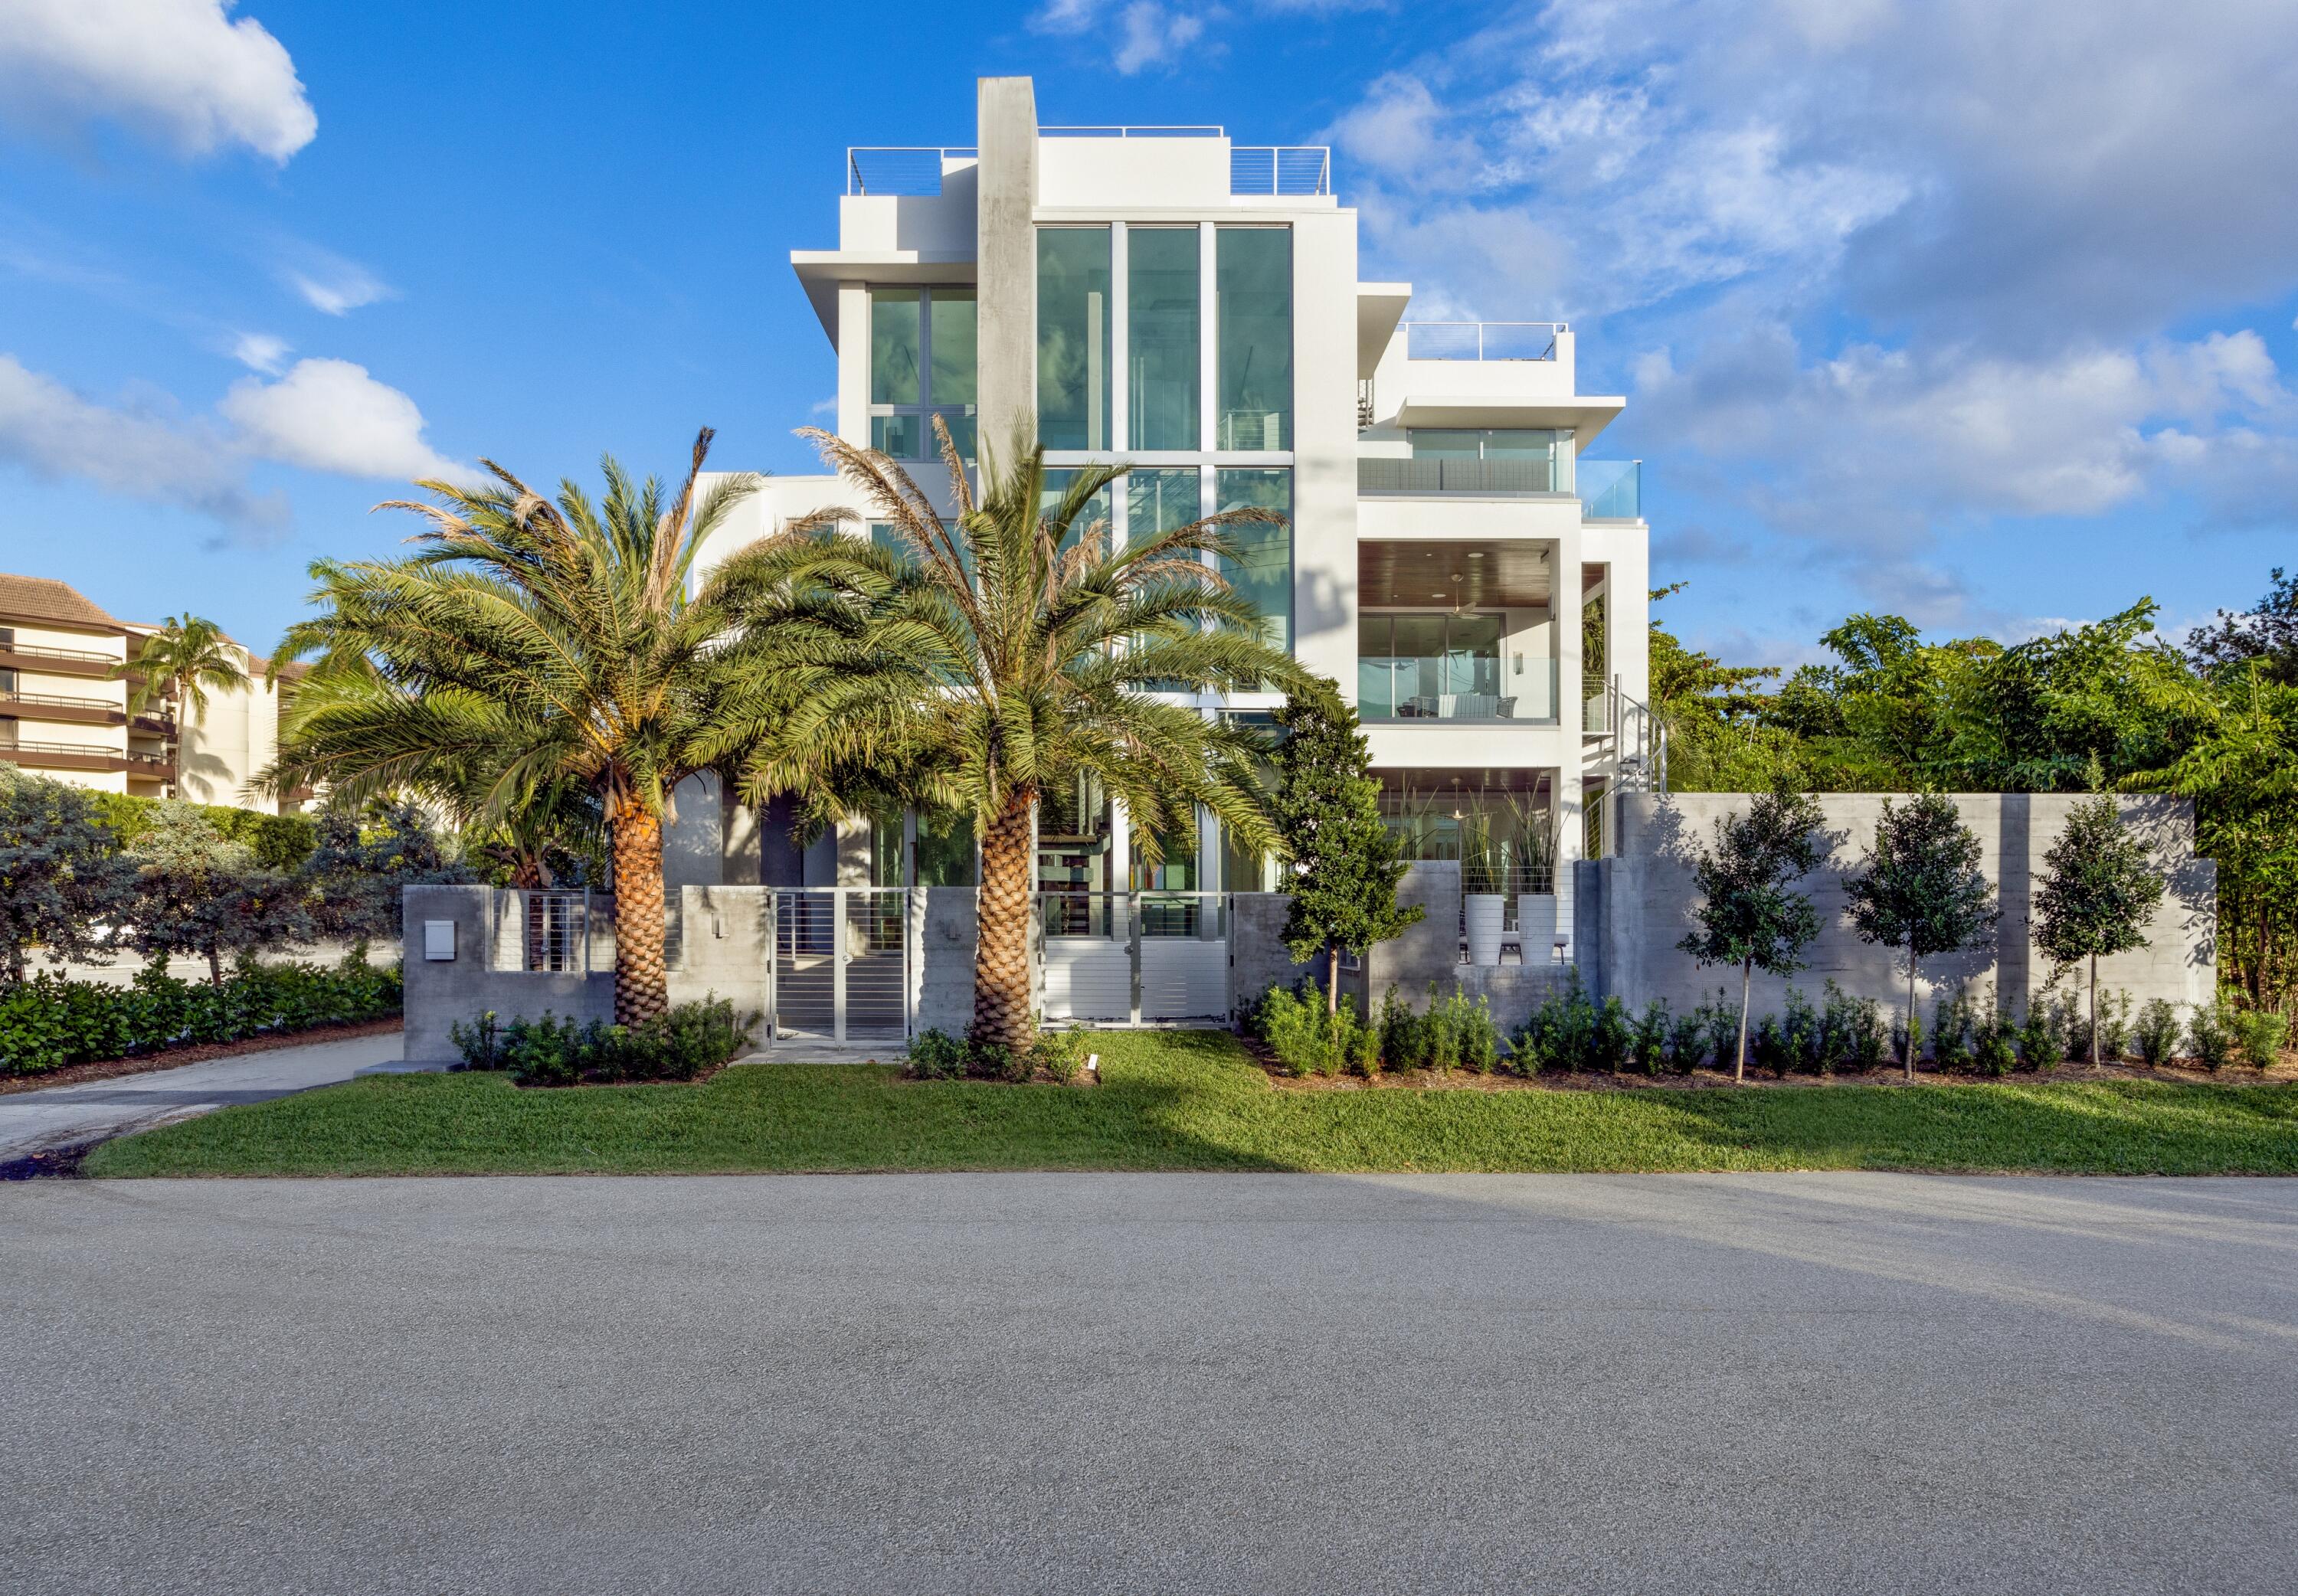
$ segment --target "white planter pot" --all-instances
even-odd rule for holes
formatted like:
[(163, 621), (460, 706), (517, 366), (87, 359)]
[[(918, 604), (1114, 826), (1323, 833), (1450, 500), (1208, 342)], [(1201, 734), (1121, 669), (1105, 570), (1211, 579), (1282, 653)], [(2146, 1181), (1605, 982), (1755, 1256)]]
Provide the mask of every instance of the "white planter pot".
[(1464, 905), (1469, 963), (1481, 966), (1493, 966), (1499, 963), (1504, 926), (1505, 896), (1500, 894), (1467, 894)]
[(1517, 899), (1521, 953), (1525, 966), (1552, 966), (1555, 962), (1555, 942), (1558, 928), (1558, 898), (1550, 893), (1522, 893)]

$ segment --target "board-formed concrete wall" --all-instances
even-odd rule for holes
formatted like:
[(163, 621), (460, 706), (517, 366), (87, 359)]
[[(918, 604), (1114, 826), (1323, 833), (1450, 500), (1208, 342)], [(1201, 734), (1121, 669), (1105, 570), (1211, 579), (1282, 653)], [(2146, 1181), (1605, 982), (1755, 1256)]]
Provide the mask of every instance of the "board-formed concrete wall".
[[(1583, 889), (1576, 931), (1589, 955), (1582, 972), (1598, 991), (1619, 996), (1633, 1009), (1657, 998), (1681, 1009), (1726, 986), (1737, 996), (1738, 972), (1699, 967), (1677, 945), (1694, 926), (1696, 850), (1711, 846), (1717, 818), (1746, 810), (1748, 794), (1633, 794), (1618, 798), (1615, 855), (1581, 866)], [(1991, 988), (1999, 1000), (2018, 1012), (2053, 979), (2053, 965), (2031, 947), (2033, 884), (2079, 794), (1957, 794), (1950, 797), (1981, 845), (1981, 867), (1997, 889), (2002, 917), (1994, 945), (1982, 952), (1925, 960), (1917, 1004), (1926, 1015), (1936, 996), (1962, 986), (1976, 999)], [(2127, 796), (2120, 799), (2124, 823), (2145, 840), (2169, 888), (2150, 927), (2148, 947), (2099, 961), (2100, 988), (2128, 991), (2135, 1005), (2156, 996), (2184, 1005), (2209, 999), (2215, 988), (2215, 867), (2194, 856), (2193, 806), (2183, 799)], [(1859, 941), (1846, 915), (1843, 884), (1871, 847), (1885, 796), (1873, 794), (1818, 794), (1831, 848), (1829, 864), (1803, 882), (1825, 927), (1792, 984), (1815, 996), (1827, 981), (1902, 1012), (1906, 1001), (1905, 965), (1891, 951)], [(1788, 982), (1757, 975), (1752, 1001), (1757, 1013), (1780, 1006)]]

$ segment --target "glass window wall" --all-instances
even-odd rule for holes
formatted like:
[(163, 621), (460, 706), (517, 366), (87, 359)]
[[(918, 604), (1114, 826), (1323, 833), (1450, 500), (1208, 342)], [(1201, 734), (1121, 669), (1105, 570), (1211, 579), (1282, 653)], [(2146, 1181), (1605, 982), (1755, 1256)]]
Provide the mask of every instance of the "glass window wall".
[(930, 418), (939, 414), (963, 459), (974, 458), (977, 376), (975, 290), (969, 288), (879, 288), (871, 290), (870, 446), (899, 460), (922, 460), (938, 456)]
[(1105, 227), (1040, 227), (1037, 234), (1037, 400), (1039, 440), (1047, 449), (1097, 451), (1110, 449), (1112, 335), (1112, 230)]
[(1290, 228), (1226, 227), (1217, 229), (1218, 372), (1217, 448), (1227, 451), (1289, 451), (1292, 447), (1293, 372), (1293, 284)]
[(1128, 227), (1128, 446), (1135, 449), (1194, 451), (1200, 448), (1199, 393), (1202, 371), (1200, 333), (1200, 245), (1197, 227)]
[(1274, 512), (1284, 519), (1276, 523), (1241, 523), (1223, 528), (1236, 552), (1221, 557), (1220, 570), (1237, 592), (1250, 600), (1261, 617), (1265, 637), (1274, 646), (1289, 652), (1293, 645), (1293, 550), (1291, 472), (1286, 468), (1221, 468), (1215, 478), (1219, 509), (1223, 511), (1251, 508)]

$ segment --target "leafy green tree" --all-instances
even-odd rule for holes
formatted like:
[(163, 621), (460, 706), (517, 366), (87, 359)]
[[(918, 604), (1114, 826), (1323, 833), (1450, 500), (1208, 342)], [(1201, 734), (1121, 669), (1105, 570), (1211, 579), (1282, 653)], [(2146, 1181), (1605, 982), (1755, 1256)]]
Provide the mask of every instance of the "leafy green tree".
[(351, 942), (398, 940), (401, 929), (401, 897), (406, 886), (470, 880), (471, 872), (449, 858), (428, 817), (418, 804), (402, 799), (374, 801), (361, 813), (342, 804), (332, 805), (318, 817), (318, 843), (295, 882), (316, 936)]
[(1395, 835), (1382, 820), (1379, 806), (1380, 783), (1368, 774), (1368, 749), (1355, 712), (1330, 690), (1291, 695), (1275, 717), (1283, 737), (1275, 753), (1277, 783), (1269, 815), (1292, 867), (1291, 904), (1283, 936), (1296, 962), (1323, 955), (1327, 967), (1328, 1013), (1338, 1013), (1339, 956), (1343, 950), (1360, 956), (1375, 944), (1395, 936), (1426, 916), (1422, 906), (1400, 907), (1395, 888), (1408, 866)]
[[(1715, 655), (1687, 647), (1655, 616), (1649, 621), (1648, 650), (1652, 707), (1666, 728), (1669, 786), (1680, 791), (1757, 791), (1768, 790), (1782, 774), (1801, 781), (1808, 760), (1800, 740), (1793, 732), (1765, 723), (1765, 713), (1773, 700), (1765, 687), (1779, 673), (1775, 667), (1725, 665)], [(1650, 592), (1655, 606), (1683, 589), (1681, 583)]]
[(1034, 1038), (1029, 928), (1034, 879), (1033, 812), (1052, 784), (1083, 772), (1127, 806), (1136, 849), (1153, 861), (1161, 836), (1188, 834), (1202, 806), (1247, 850), (1275, 846), (1258, 772), (1266, 740), (1249, 728), (1171, 700), (1170, 688), (1308, 690), (1312, 679), (1266, 638), (1262, 619), (1212, 561), (1236, 552), (1226, 528), (1280, 518), (1262, 509), (1236, 510), (1131, 540), (1120, 550), (1089, 509), (1125, 467), (1081, 467), (1059, 492), (1049, 492), (1043, 451), (1021, 435), (1003, 467), (984, 451), (979, 498), (942, 423), (936, 421), (955, 513), (946, 518), (897, 462), (814, 428), (802, 433), (863, 496), (884, 542), (801, 526), (732, 559), (719, 575), (731, 601), (780, 652), (811, 662), (785, 713), (764, 735), (745, 781), (752, 801), (790, 791), (816, 809), (856, 814), (901, 799), (970, 815), (982, 846), (972, 1038), (1022, 1054)]
[(189, 615), (168, 617), (162, 628), (143, 639), (135, 654), (111, 673), (114, 678), (135, 677), (139, 679), (129, 693), (128, 712), (140, 713), (160, 699), (181, 706), (185, 719), (194, 725), (203, 722), (209, 691), (232, 691), (248, 687), (251, 682), (244, 654), (214, 622)]
[(319, 562), (314, 601), (325, 613), (292, 629), (278, 658), (316, 660), (283, 718), (280, 755), (263, 778), (269, 791), (324, 783), (351, 804), (484, 770), (492, 773), (480, 810), (497, 818), (559, 779), (578, 784), (597, 798), (610, 843), (616, 903), (616, 1016), (635, 1025), (667, 1009), (662, 832), (678, 782), (705, 770), (731, 771), (782, 710), (776, 692), (786, 683), (764, 635), (738, 635), (715, 587), (687, 592), (694, 555), (760, 479), (737, 473), (697, 493), (712, 432), (698, 435), (685, 484), (673, 495), (656, 478), (639, 484), (608, 457), (605, 499), (595, 502), (570, 480), (551, 500), (489, 461), (496, 483), (477, 489), (426, 481), (435, 504), (393, 503), (430, 521), (415, 557), (397, 561)]
[(1702, 966), (1739, 964), (1743, 977), (1735, 1079), (1744, 1081), (1751, 977), (1757, 969), (1785, 978), (1803, 967), (1801, 954), (1821, 931), (1820, 917), (1808, 897), (1793, 889), (1794, 883), (1823, 863), (1828, 850), (1820, 831), (1825, 819), (1816, 801), (1782, 778), (1770, 791), (1756, 795), (1745, 814), (1720, 816), (1714, 824), (1714, 846), (1698, 853), (1694, 878), (1703, 899), (1693, 912), (1699, 928), (1677, 944)]
[(136, 871), (132, 939), (138, 951), (159, 959), (183, 953), (205, 958), (212, 984), (220, 985), (226, 958), (268, 951), (310, 938), (312, 927), (294, 883), (285, 873), (262, 866), (247, 845), (225, 838), (195, 805), (169, 801), (156, 806), (150, 823), (125, 854)]
[(2104, 795), (2074, 806), (2058, 838), (2047, 851), (2034, 896), (2034, 936), (2037, 946), (2058, 965), (2087, 960), (2090, 1010), (2090, 1063), (2100, 1063), (2097, 978), (2098, 957), (2147, 946), (2144, 927), (2163, 897), (2166, 882), (2153, 868), (2144, 843), (2123, 825), (2115, 798)]
[(2269, 590), (2252, 608), (2240, 614), (2219, 610), (2214, 624), (2196, 629), (2188, 638), (2186, 653), (2197, 670), (2207, 674), (2235, 673), (2253, 660), (2262, 663), (2266, 678), (2278, 686), (2298, 686), (2298, 578), (2277, 566), (2271, 571)]
[(0, 977), (15, 983), (25, 980), (28, 950), (37, 945), (54, 963), (100, 958), (113, 950), (120, 920), (133, 900), (135, 867), (120, 857), (116, 836), (101, 818), (95, 795), (54, 780), (29, 775), (12, 764), (0, 762)]
[(1916, 987), (1919, 963), (1925, 957), (1986, 945), (2000, 918), (1993, 889), (1979, 867), (1981, 848), (1948, 797), (1927, 791), (1898, 808), (1885, 798), (1872, 845), (1857, 872), (1845, 880), (1844, 889), (1852, 925), (1863, 940), (1905, 951), (1908, 961), (1908, 1027), (1904, 1064), (1906, 1079), (1914, 1079)]

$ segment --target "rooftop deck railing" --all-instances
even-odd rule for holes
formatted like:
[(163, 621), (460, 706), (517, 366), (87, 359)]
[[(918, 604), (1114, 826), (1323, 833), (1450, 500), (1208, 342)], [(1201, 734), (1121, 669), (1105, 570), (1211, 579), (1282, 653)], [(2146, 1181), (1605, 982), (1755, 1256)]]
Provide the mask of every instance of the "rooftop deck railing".
[(1231, 195), (1304, 196), (1330, 194), (1331, 161), (1329, 146), (1233, 146), (1231, 153)]
[(978, 159), (978, 150), (969, 146), (858, 146), (847, 148), (847, 193), (849, 196), (866, 195), (935, 196), (942, 193), (945, 163), (951, 161)]
[(1226, 128), (1218, 125), (1148, 125), (1145, 126), (1042, 126), (1038, 130), (1040, 136), (1118, 138), (1226, 137)]
[(1486, 361), (1507, 360), (1544, 361), (1558, 359), (1558, 334), (1569, 329), (1566, 323), (1553, 323), (1414, 321), (1405, 324), (1408, 359), (1417, 360)]

